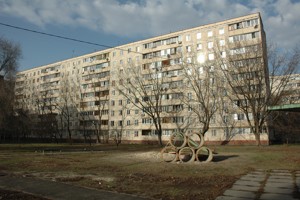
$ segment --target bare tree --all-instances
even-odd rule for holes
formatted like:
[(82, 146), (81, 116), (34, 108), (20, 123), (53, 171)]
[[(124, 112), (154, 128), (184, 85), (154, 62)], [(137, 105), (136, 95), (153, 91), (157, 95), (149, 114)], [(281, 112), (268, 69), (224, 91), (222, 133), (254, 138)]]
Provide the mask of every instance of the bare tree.
[[(236, 113), (234, 117), (240, 120), (245, 120), (250, 128), (251, 132), (255, 135), (256, 144), (261, 145), (260, 138), (262, 132), (267, 132), (267, 130), (270, 114), (268, 107), (279, 103), (284, 94), (284, 91), (291, 75), (299, 64), (300, 56), (299, 52), (297, 49), (293, 52), (283, 53), (273, 46), (266, 47), (259, 39), (254, 41), (245, 41), (241, 42), (233, 41), (229, 41), (229, 49), (223, 49), (219, 48), (215, 53), (216, 56), (215, 65), (219, 67), (221, 74), (225, 79), (225, 83), (228, 94), (227, 96), (229, 100), (239, 108), (239, 113)], [(226, 58), (222, 57), (225, 52)]]
[(35, 105), (37, 109), (38, 113), (38, 117), (39, 121), (36, 122), (36, 128), (35, 128), (38, 133), (38, 136), (42, 138), (49, 137), (47, 138), (53, 139), (57, 141), (57, 133), (58, 127), (57, 129), (58, 123), (56, 116), (57, 117), (58, 113), (56, 109), (57, 107), (57, 103), (55, 99), (52, 95), (53, 95), (52, 91), (50, 90), (45, 90), (40, 92), (40, 94), (37, 94), (35, 101)]
[(18, 67), (18, 60), (20, 59), (21, 55), (21, 50), (19, 45), (12, 42), (4, 38), (0, 37), (0, 76), (6, 77), (8, 75), (13, 75), (16, 71)]
[(60, 86), (61, 84), (60, 91), (60, 102), (56, 102), (56, 107), (59, 113), (60, 119), (60, 125), (62, 129), (62, 132), (65, 128), (67, 130), (69, 142), (72, 144), (72, 126), (76, 124), (74, 123), (74, 119), (77, 114), (76, 102), (76, 98), (77, 94), (75, 88), (76, 90), (76, 84), (74, 80), (67, 76), (65, 76), (61, 81)]
[(117, 89), (120, 93), (125, 99), (130, 101), (135, 107), (143, 112), (149, 118), (143, 118), (145, 124), (153, 124), (155, 128), (158, 139), (160, 145), (162, 145), (162, 116), (163, 118), (162, 102), (167, 99), (171, 99), (173, 95), (173, 97), (178, 99), (182, 94), (178, 92), (173, 94), (169, 89), (169, 85), (170, 79), (164, 76), (163, 75), (166, 67), (170, 65), (170, 59), (161, 61), (157, 61), (145, 64), (141, 66), (132, 62), (127, 65), (125, 69), (121, 68), (117, 73), (117, 79), (115, 84)]
[[(121, 144), (124, 133), (125, 130), (133, 125), (130, 117), (130, 113), (132, 110), (133, 106), (130, 101), (130, 100), (125, 101), (121, 99), (119, 100), (118, 109), (118, 115), (117, 113), (115, 114), (119, 116), (116, 116), (113, 118), (118, 120), (116, 124), (114, 124), (114, 121), (110, 126), (110, 137), (115, 143), (117, 147)], [(114, 112), (114, 110), (111, 111)]]
[[(105, 116), (108, 116), (108, 104), (109, 92), (108, 88), (109, 82), (107, 79), (110, 71), (102, 70), (109, 63), (105, 62), (98, 65), (88, 66), (84, 68), (84, 76), (82, 77), (85, 82), (81, 85), (86, 89), (82, 94), (81, 108), (86, 109), (80, 113), (84, 115), (82, 124), (86, 127), (86, 123), (90, 123), (93, 125), (98, 144), (101, 142), (108, 142), (108, 136), (109, 138), (108, 129), (108, 119), (105, 118)], [(89, 101), (85, 100), (86, 97), (93, 97), (93, 101), (89, 100)]]
[(10, 129), (15, 126), (11, 126), (12, 120), (14, 113), (13, 109), (14, 95), (13, 90), (14, 92), (14, 82), (10, 80), (6, 80), (0, 77), (0, 128), (1, 136), (4, 140), (7, 136), (12, 136), (13, 132), (14, 131), (10, 131)]
[(197, 128), (199, 128), (202, 135), (204, 135), (209, 129), (212, 118), (215, 117), (216, 112), (218, 108), (219, 90), (215, 73), (214, 63), (209, 61), (205, 62), (202, 60), (201, 55), (197, 55), (197, 53), (188, 49), (187, 56), (180, 65), (182, 74), (184, 78), (184, 85), (187, 85), (183, 92), (185, 94), (182, 98), (182, 102), (193, 112), (197, 119)]
[(14, 75), (18, 67), (18, 61), (21, 56), (21, 50), (18, 44), (16, 44), (4, 38), (0, 37), (0, 131), (3, 135), (10, 128), (18, 125), (11, 125), (15, 121), (14, 118), (15, 113), (13, 108), (14, 98), (14, 90), (15, 82)]

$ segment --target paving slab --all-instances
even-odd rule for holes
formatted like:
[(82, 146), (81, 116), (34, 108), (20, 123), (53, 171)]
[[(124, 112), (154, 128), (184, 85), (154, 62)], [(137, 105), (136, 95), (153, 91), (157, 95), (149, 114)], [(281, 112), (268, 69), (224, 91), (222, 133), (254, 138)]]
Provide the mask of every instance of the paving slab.
[(287, 178), (289, 179), (283, 178), (284, 179), (275, 177), (271, 177), (269, 178), (268, 178), (267, 182), (271, 182), (282, 183), (293, 183), (294, 182), (292, 178)]
[(251, 181), (257, 182), (261, 182), (265, 180), (265, 176), (246, 176), (248, 175), (241, 177), (240, 180)]
[(290, 171), (289, 170), (281, 169), (276, 169), (272, 170), (272, 172), (281, 173), (279, 172), (284, 173), (289, 173)]
[(67, 199), (78, 200), (88, 199), (115, 200), (120, 200), (118, 199), (127, 200), (144, 200), (148, 198), (139, 197), (132, 195), (116, 193), (112, 192), (87, 188), (70, 185), (59, 182), (49, 181), (40, 179), (24, 177), (0, 176), (0, 187), (4, 189), (11, 190), (19, 191), (47, 198), (53, 200), (63, 200)]
[(242, 191), (229, 189), (224, 192), (224, 196), (239, 197), (252, 199), (255, 198), (256, 194), (254, 192), (246, 191)]
[(253, 198), (245, 198), (239, 197), (225, 196), (220, 196), (215, 199), (216, 200), (248, 200)]
[(290, 173), (281, 173), (271, 172), (270, 175), (283, 176), (291, 177), (293, 175)]
[(254, 186), (258, 187), (262, 184), (260, 182), (254, 181), (239, 180), (237, 180), (234, 184), (238, 185), (249, 186)]
[(261, 188), (258, 186), (251, 186), (237, 185), (234, 184), (231, 189), (234, 190), (238, 190), (247, 191), (256, 192)]
[(269, 187), (282, 188), (294, 188), (294, 184), (293, 182), (285, 183), (273, 182), (269, 182), (267, 181), (265, 185), (265, 187)]
[(264, 175), (267, 173), (260, 171), (253, 171), (255, 172), (251, 172), (247, 175)]
[(264, 187), (264, 192), (267, 193), (283, 194), (285, 194), (292, 195), (294, 191), (294, 189), (292, 188), (285, 188), (269, 187)]
[(300, 176), (298, 180), (298, 178), (296, 179), (296, 183), (299, 189), (300, 187)]
[(298, 200), (292, 197), (294, 196), (289, 195), (279, 194), (278, 194), (263, 193), (260, 198), (262, 200)]

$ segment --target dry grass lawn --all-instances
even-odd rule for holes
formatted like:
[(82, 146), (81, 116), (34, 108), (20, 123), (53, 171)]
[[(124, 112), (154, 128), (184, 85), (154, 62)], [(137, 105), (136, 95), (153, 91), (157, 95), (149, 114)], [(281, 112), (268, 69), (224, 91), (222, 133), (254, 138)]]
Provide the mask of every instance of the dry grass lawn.
[(0, 144), (0, 171), (12, 174), (17, 176), (21, 175), (65, 182), (72, 184), (108, 190), (133, 194), (160, 199), (214, 199), (235, 182), (240, 176), (256, 169), (270, 170), (271, 169), (279, 169), (300, 170), (300, 145), (282, 145), (258, 147), (252, 146), (222, 146), (210, 147), (215, 149), (218, 154), (215, 155), (213, 161), (209, 163), (169, 163), (163, 162), (160, 158), (159, 153), (161, 149), (155, 146), (141, 145), (122, 145), (118, 147), (110, 145), (100, 145), (88, 146), (84, 145), (52, 144), (24, 144), (20, 145), (4, 144)]

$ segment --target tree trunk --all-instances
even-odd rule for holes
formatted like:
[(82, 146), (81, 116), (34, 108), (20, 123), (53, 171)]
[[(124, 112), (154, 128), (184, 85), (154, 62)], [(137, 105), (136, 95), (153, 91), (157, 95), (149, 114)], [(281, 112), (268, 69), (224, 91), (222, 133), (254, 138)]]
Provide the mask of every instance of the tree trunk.
[(163, 145), (162, 140), (162, 134), (160, 129), (158, 132), (158, 136), (159, 144), (162, 148)]
[(69, 142), (72, 146), (72, 136), (71, 131), (68, 125), (68, 130), (69, 138)]
[(254, 133), (255, 135), (256, 145), (259, 146), (261, 145), (260, 138), (260, 133), (256, 133), (258, 132)]

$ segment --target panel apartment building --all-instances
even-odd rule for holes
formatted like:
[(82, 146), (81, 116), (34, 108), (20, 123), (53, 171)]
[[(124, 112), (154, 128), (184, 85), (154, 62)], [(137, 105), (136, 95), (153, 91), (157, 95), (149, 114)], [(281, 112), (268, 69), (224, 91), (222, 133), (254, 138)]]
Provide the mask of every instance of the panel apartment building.
[[(70, 132), (73, 138), (81, 138), (86, 135), (96, 139), (97, 131), (111, 138), (114, 132), (121, 131), (123, 140), (136, 142), (157, 140), (152, 119), (143, 110), (134, 106), (133, 99), (126, 99), (119, 87), (124, 78), (120, 74), (130, 75), (130, 67), (139, 68), (142, 79), (150, 79), (154, 77), (150, 70), (155, 71), (157, 81), (164, 78), (165, 90), (161, 101), (162, 115), (162, 139), (167, 140), (172, 132), (183, 127), (188, 132), (199, 132), (198, 122), (188, 126), (186, 122), (193, 118), (194, 114), (191, 114), (189, 106), (183, 103), (182, 97), (189, 95), (192, 99), (194, 94), (189, 89), (186, 84), (182, 65), (187, 65), (193, 63), (199, 65), (199, 73), (209, 66), (209, 71), (217, 71), (216, 60), (245, 53), (249, 43), (264, 48), (266, 44), (265, 35), (261, 18), (259, 13), (249, 15), (179, 31), (123, 45), (27, 70), (18, 73), (16, 81), (16, 108), (29, 110), (31, 114), (37, 116), (36, 121), (41, 120), (39, 116), (44, 115), (55, 118), (57, 123), (57, 128), (63, 133), (63, 137), (67, 137)], [(255, 139), (248, 126), (243, 113), (238, 110), (237, 105), (232, 104), (225, 96), (226, 112), (219, 114), (215, 112), (209, 123), (209, 129), (205, 136), (206, 142), (253, 142)], [(262, 142), (268, 143), (268, 134), (264, 132), (261, 136)], [(262, 70), (267, 73), (267, 65), (263, 58)], [(152, 90), (154, 85), (145, 85), (145, 90)], [(224, 124), (224, 120), (230, 122), (230, 131)], [(265, 50), (260, 56), (265, 58)], [(146, 101), (141, 94), (140, 100)], [(216, 81), (216, 77), (210, 81)], [(34, 131), (37, 135), (39, 130)]]

